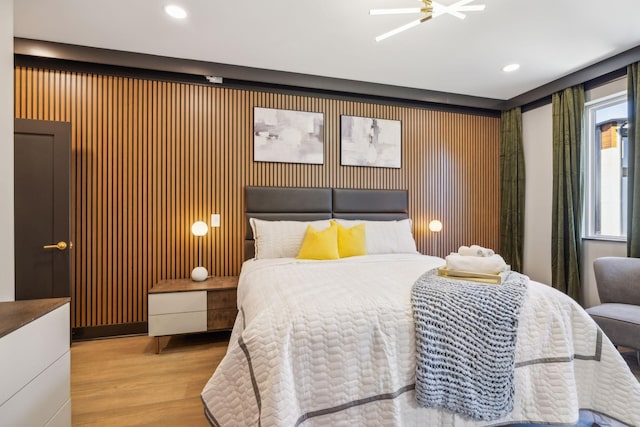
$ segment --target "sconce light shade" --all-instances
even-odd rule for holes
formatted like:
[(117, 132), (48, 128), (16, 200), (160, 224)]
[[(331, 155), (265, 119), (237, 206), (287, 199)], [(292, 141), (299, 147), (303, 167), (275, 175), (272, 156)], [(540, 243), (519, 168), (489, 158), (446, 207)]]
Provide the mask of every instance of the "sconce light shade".
[(432, 220), (429, 224), (429, 230), (433, 232), (439, 232), (441, 231), (443, 227), (442, 223), (438, 220)]
[(201, 237), (202, 236), (206, 235), (208, 231), (208, 227), (206, 223), (202, 221), (198, 221), (194, 223), (193, 223), (191, 227), (191, 231), (193, 235)]

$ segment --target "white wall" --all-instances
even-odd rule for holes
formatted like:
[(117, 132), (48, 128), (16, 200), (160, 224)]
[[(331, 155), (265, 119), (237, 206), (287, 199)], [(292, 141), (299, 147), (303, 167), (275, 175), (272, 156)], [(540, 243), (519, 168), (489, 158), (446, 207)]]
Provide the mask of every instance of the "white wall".
[(15, 277), (14, 264), (14, 240), (13, 163), (14, 95), (13, 28), (13, 0), (0, 0), (0, 202), (0, 257), (0, 301), (10, 301), (15, 299), (14, 282)]
[[(523, 272), (532, 279), (551, 285), (551, 241), (553, 176), (552, 105), (548, 104), (523, 113), (523, 140), (526, 174), (525, 221), (525, 229), (523, 255)], [(583, 246), (581, 270), (583, 292), (581, 301), (586, 308), (599, 303), (593, 267), (593, 262), (596, 258), (604, 256), (626, 256), (626, 243), (597, 240), (583, 240)], [(588, 91), (584, 96), (587, 101), (626, 89), (626, 77)]]
[(599, 86), (585, 92), (585, 101), (588, 102), (597, 99), (602, 98), (606, 96), (627, 90), (627, 80), (626, 76), (617, 79), (604, 85)]
[(526, 180), (525, 193), (525, 217), (523, 259), (523, 273), (527, 275), (532, 279), (547, 284), (551, 284), (551, 247), (552, 191), (552, 108), (550, 104), (523, 113), (523, 145), (525, 161)]

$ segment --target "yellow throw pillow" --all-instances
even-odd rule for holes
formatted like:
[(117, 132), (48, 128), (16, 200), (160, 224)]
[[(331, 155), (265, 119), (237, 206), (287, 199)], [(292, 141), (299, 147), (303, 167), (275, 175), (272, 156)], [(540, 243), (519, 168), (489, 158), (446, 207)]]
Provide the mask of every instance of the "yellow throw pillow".
[(355, 256), (365, 255), (367, 254), (366, 247), (365, 225), (364, 223), (348, 228), (347, 228), (332, 220), (331, 223), (337, 225), (338, 231), (338, 249), (340, 257), (343, 258)]
[(318, 232), (313, 226), (309, 225), (306, 230), (304, 238), (299, 252), (296, 258), (301, 259), (328, 260), (340, 258), (338, 250), (338, 229), (336, 224), (332, 224), (326, 229)]

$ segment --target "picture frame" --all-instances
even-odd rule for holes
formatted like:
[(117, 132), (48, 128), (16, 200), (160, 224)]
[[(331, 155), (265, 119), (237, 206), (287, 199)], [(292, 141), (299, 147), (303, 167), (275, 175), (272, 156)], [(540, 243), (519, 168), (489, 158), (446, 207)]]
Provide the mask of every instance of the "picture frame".
[(341, 166), (360, 166), (394, 168), (401, 168), (402, 160), (401, 121), (397, 120), (341, 115)]
[(267, 162), (317, 164), (324, 164), (324, 114), (320, 112), (310, 112), (294, 110), (254, 107), (254, 126), (253, 130), (254, 140), (254, 161)]

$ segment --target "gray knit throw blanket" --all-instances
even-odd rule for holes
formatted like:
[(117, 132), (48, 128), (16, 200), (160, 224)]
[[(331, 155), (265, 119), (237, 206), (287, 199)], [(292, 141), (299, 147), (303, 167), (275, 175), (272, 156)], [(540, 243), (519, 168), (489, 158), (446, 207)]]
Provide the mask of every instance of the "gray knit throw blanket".
[(479, 420), (497, 420), (513, 411), (515, 349), (519, 316), (527, 291), (529, 277), (510, 271), (501, 285), (486, 284), (440, 277), (435, 269), (425, 273), (417, 280), (412, 289), (412, 303), (416, 328), (417, 365), (416, 370), (416, 396), (419, 407), (438, 407)]

